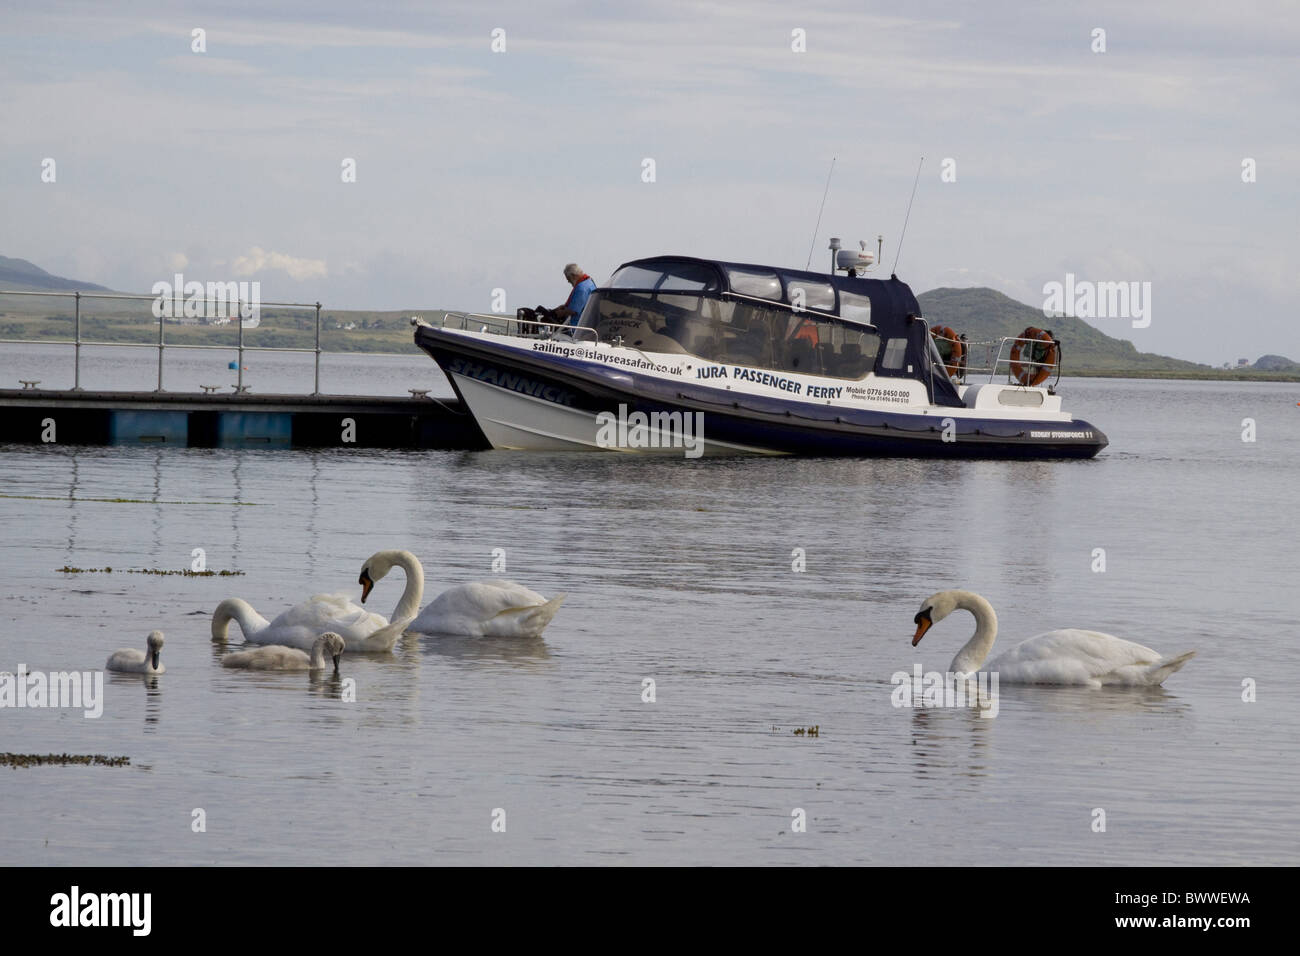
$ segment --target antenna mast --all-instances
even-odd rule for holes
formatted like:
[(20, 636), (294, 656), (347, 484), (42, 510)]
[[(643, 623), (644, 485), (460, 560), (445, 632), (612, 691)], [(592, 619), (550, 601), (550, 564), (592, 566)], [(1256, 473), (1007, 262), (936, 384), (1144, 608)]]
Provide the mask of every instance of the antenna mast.
[(896, 251), (896, 256), (893, 268), (891, 268), (891, 278), (896, 278), (896, 268), (899, 257), (901, 253), (902, 244), (905, 237), (906, 230), (917, 186), (919, 182), (919, 177), (924, 158), (922, 155), (919, 162), (912, 192), (907, 209), (904, 224)]
[(805, 272), (810, 268), (812, 255), (816, 240), (816, 234), (819, 229), (822, 216), (836, 159), (833, 155), (832, 161), (828, 175), (824, 192), (816, 223), (810, 244), (810, 249)]

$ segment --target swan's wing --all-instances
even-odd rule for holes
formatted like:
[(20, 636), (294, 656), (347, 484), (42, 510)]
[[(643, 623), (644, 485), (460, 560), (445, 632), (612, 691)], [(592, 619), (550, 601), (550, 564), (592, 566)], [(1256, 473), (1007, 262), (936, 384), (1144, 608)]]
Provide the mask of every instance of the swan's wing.
[(500, 617), (506, 617), (540, 608), (551, 603), (543, 595), (510, 581), (502, 580), (486, 580), (457, 586), (446, 590), (430, 603), (406, 629), (417, 633), (483, 635), (492, 633), (491, 622)]
[(145, 652), (134, 648), (125, 648), (114, 651), (106, 661), (106, 670), (128, 670), (142, 667), (147, 660)]
[(348, 651), (377, 652), (386, 652), (391, 651), (397, 641), (408, 628), (407, 623), (399, 620), (389, 623), (382, 627), (371, 632), (363, 638), (354, 640), (345, 639), (345, 646)]
[(461, 586), (482, 595), (487, 600), (498, 600), (505, 604), (502, 610), (513, 608), (541, 605), (547, 603), (548, 599), (543, 595), (513, 581), (502, 579), (488, 579)]
[(1017, 644), (985, 665), (982, 669), (999, 673), (1000, 679), (1020, 683), (1081, 684), (1092, 685), (1108, 682), (1107, 678), (1126, 668), (1144, 669), (1162, 659), (1159, 652), (1139, 644), (1099, 632), (1077, 629), (1062, 629), (1041, 634)]
[(272, 645), (251, 650), (234, 652), (222, 658), (222, 665), (229, 668), (238, 668), (272, 670), (307, 669), (310, 657), (302, 650), (280, 645)]
[(359, 640), (387, 624), (387, 619), (352, 602), (346, 594), (318, 594), (282, 613), (270, 625), (268, 639), (300, 647), (309, 634), (308, 648), (322, 632), (336, 631), (347, 641)]

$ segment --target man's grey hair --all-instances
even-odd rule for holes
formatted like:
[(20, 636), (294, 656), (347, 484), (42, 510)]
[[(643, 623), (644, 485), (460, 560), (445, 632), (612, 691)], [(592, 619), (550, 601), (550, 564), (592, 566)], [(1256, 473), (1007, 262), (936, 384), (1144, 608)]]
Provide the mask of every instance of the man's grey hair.
[(566, 277), (583, 275), (583, 271), (577, 263), (570, 263), (565, 265), (563, 272)]

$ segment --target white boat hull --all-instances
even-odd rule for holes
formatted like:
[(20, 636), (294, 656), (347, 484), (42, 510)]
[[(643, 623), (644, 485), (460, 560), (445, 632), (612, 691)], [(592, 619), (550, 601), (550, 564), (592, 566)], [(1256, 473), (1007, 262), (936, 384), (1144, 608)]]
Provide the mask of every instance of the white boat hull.
[[(559, 451), (593, 451), (697, 457), (692, 449), (684, 446), (680, 435), (649, 426), (639, 435), (636, 444), (601, 442), (602, 424), (593, 413), (483, 382), (452, 372), (451, 378), (489, 443), (496, 449)], [(698, 440), (702, 455), (782, 454), (772, 450), (708, 440), (707, 434)]]

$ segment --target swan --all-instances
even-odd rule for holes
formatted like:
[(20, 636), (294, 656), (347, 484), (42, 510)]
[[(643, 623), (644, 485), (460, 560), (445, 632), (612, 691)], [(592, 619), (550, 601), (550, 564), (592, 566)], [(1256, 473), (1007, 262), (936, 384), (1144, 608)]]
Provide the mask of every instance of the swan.
[[(551, 599), (511, 581), (494, 579), (456, 586), (444, 591), (416, 616), (421, 595), (417, 589), (404, 629), (407, 633), (453, 635), (481, 637), (539, 638), (567, 596), (563, 592)], [(364, 603), (375, 583), (386, 575), (393, 566), (403, 566), (407, 577), (407, 590), (398, 609), (404, 613), (406, 600), (412, 594), (411, 581), (418, 580), (423, 586), (423, 570), (417, 558), (410, 551), (380, 551), (363, 565), (359, 581), (363, 588), (362, 599)], [(394, 622), (401, 615), (395, 611)]]
[(259, 644), (277, 644), (310, 651), (319, 635), (331, 631), (341, 635), (348, 651), (377, 652), (390, 651), (402, 633), (402, 624), (415, 616), (423, 591), (423, 574), (418, 561), (408, 552), (380, 552), (380, 554), (406, 554), (414, 564), (407, 567), (407, 587), (395, 611), (392, 622), (355, 604), (344, 594), (318, 594), (288, 610), (269, 623), (244, 600), (235, 598), (222, 601), (214, 611), (211, 628), (213, 640), (225, 642), (229, 624), (234, 619), (239, 625), (247, 642)]
[(345, 640), (336, 632), (326, 632), (317, 638), (313, 645), (310, 655), (300, 649), (279, 645), (269, 645), (229, 654), (222, 658), (221, 663), (223, 667), (262, 670), (322, 670), (326, 668), (328, 658), (332, 658), (334, 672), (338, 671), (339, 659), (345, 648)]
[[(1149, 647), (1098, 632), (1078, 629), (1060, 629), (1028, 638), (990, 661), (984, 670), (998, 674), (1000, 681), (1018, 684), (1080, 685), (1095, 688), (1105, 685), (1156, 686), (1182, 667), (1196, 652), (1190, 651), (1168, 659)], [(976, 631), (951, 662), (949, 672), (970, 674), (981, 670), (997, 636), (997, 619), (990, 602), (972, 591), (946, 589), (924, 600), (914, 619), (917, 627), (912, 643), (915, 648), (930, 627), (960, 608), (970, 611), (976, 619)]]
[(284, 612), (269, 623), (244, 600), (233, 598), (222, 601), (214, 611), (211, 628), (212, 640), (223, 642), (227, 640), (229, 624), (232, 620), (238, 623), (246, 641), (256, 644), (282, 645), (309, 651), (321, 634), (332, 630), (344, 638), (349, 651), (390, 651), (397, 637), (387, 630), (389, 622), (381, 615), (372, 613), (354, 604), (343, 594), (317, 594)]
[(394, 564), (403, 563), (407, 574), (406, 589), (394, 612), (392, 621), (354, 604), (346, 594), (318, 594), (284, 612), (270, 623), (243, 600), (235, 598), (222, 601), (214, 611), (211, 628), (213, 641), (226, 641), (230, 621), (237, 621), (248, 643), (282, 645), (303, 650), (311, 650), (317, 638), (323, 633), (336, 632), (342, 637), (349, 652), (390, 652), (403, 631), (402, 625), (416, 615), (423, 592), (423, 572), (418, 560), (409, 552), (379, 552), (370, 561), (389, 555), (389, 562), (384, 568), (385, 575)]
[(407, 630), (419, 634), (435, 634), (491, 637), (539, 638), (567, 596), (563, 591), (549, 600), (542, 595), (512, 581), (494, 579), (460, 585), (443, 592), (433, 601), (408, 625)]
[(147, 651), (130, 648), (115, 650), (106, 661), (106, 669), (112, 671), (146, 674), (163, 674), (166, 668), (160, 664), (160, 652), (164, 642), (162, 631), (154, 630), (147, 637)]

